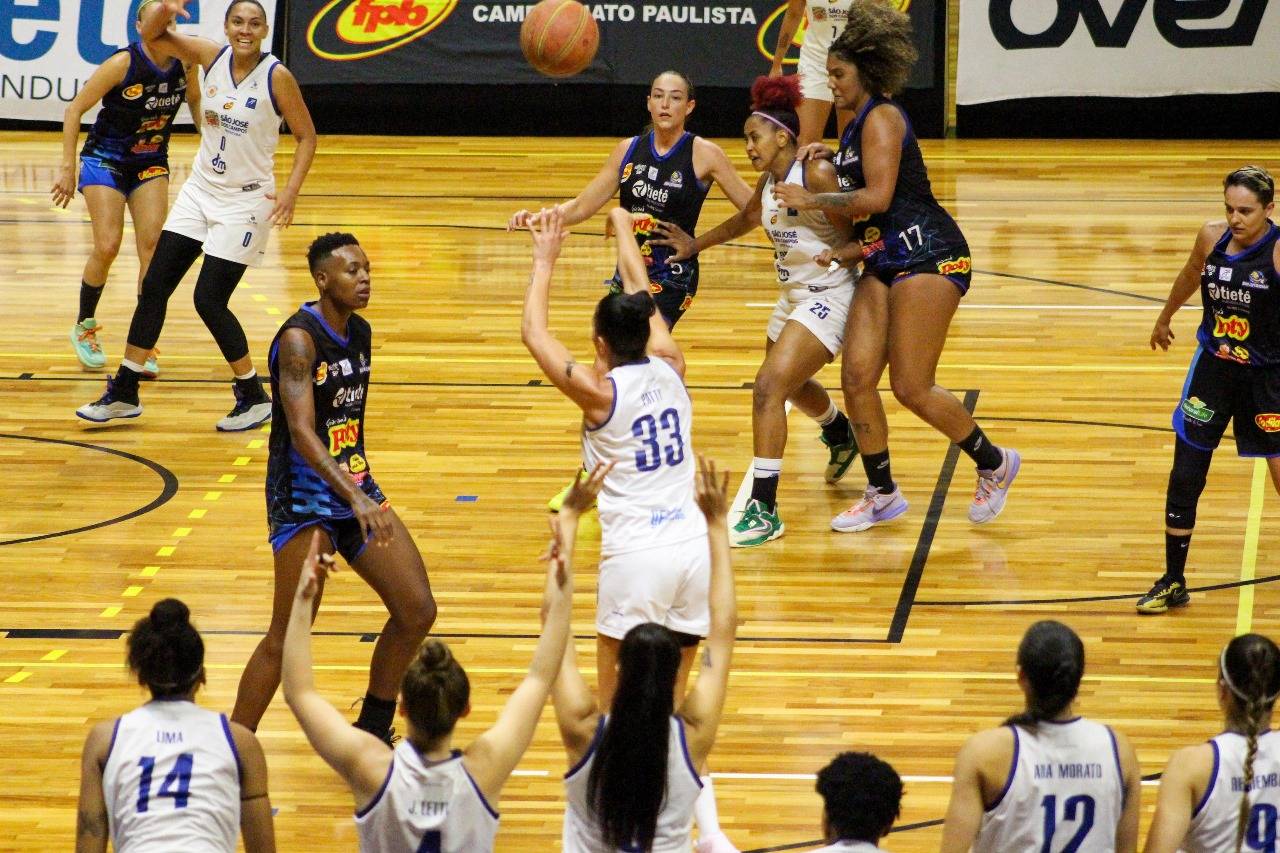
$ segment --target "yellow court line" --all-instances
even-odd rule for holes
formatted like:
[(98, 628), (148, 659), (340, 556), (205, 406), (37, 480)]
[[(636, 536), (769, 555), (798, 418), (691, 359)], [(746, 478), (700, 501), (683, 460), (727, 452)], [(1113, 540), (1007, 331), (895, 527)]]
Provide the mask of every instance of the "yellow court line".
[[(1250, 493), (1250, 500), (1244, 542), (1240, 578), (1241, 582), (1255, 580), (1257, 552), (1268, 469), (1267, 463), (1260, 458), (1255, 460)], [(1250, 631), (1252, 622), (1255, 588), (1254, 584), (1247, 584), (1240, 587), (1235, 635), (1241, 635)]]

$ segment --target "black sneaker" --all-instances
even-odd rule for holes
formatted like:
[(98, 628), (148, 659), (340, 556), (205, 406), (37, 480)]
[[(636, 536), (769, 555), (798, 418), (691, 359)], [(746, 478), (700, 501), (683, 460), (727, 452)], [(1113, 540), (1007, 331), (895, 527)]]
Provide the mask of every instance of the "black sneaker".
[(135, 383), (132, 395), (123, 388), (118, 388), (114, 378), (109, 377), (106, 381), (106, 391), (96, 402), (87, 404), (77, 409), (76, 416), (97, 423), (104, 423), (113, 419), (138, 417), (142, 411)]
[(262, 388), (260, 379), (255, 383), (251, 380), (247, 382), (236, 381), (233, 385), (236, 403), (229, 414), (217, 422), (216, 427), (218, 431), (242, 431), (254, 428), (271, 420), (272, 403)]
[(1184, 606), (1189, 603), (1190, 597), (1183, 581), (1177, 580), (1171, 580), (1166, 577), (1161, 577), (1149, 591), (1137, 601), (1136, 608), (1140, 614), (1161, 614), (1174, 607)]

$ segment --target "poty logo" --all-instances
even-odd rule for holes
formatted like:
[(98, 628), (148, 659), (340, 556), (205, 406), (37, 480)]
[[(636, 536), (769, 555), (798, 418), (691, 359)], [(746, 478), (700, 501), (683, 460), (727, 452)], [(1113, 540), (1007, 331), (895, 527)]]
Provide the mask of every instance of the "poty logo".
[(1249, 338), (1250, 330), (1249, 320), (1233, 315), (1229, 317), (1215, 316), (1214, 338), (1226, 337), (1240, 342)]
[(315, 55), (333, 61), (350, 61), (378, 55), (402, 46), (426, 34), (441, 24), (455, 9), (458, 0), (343, 0), (331, 0), (314, 16), (307, 30), (307, 43)]
[[(763, 20), (757, 32), (756, 43), (758, 51), (766, 60), (773, 61), (783, 18), (789, 4), (784, 3)], [(812, 23), (806, 14), (793, 37), (783, 61), (784, 65), (795, 66), (798, 62), (799, 50), (804, 38), (808, 25)], [(834, 8), (821, 15), (815, 15), (815, 20), (825, 25), (837, 25), (842, 29), (847, 12), (842, 8)], [(912, 0), (889, 0), (889, 4), (904, 12), (908, 11)], [(827, 19), (834, 23), (827, 24)], [(833, 24), (838, 20), (840, 24)]]
[(943, 261), (937, 264), (937, 269), (939, 274), (944, 276), (958, 274), (966, 274), (970, 272), (971, 268), (971, 259), (968, 257), (962, 257), (957, 259), (951, 259)]
[[(1072, 35), (1082, 17), (1094, 45), (1101, 48), (1122, 48), (1127, 47), (1148, 0), (1123, 0), (1114, 16), (1109, 17), (1102, 0), (1056, 0), (1056, 15), (1047, 27), (1038, 32), (1028, 33), (1019, 28), (1013, 19), (1012, 8), (1015, 0), (990, 0), (988, 15), (992, 34), (1006, 50), (1061, 47)], [(1155, 26), (1164, 40), (1178, 48), (1249, 46), (1253, 44), (1269, 0), (1242, 0), (1235, 21), (1218, 27), (1185, 27), (1183, 21), (1204, 21), (1221, 15), (1229, 6), (1228, 2), (1209, 3), (1180, 0), (1156, 0), (1152, 9)]]
[(1274, 413), (1261, 413), (1255, 416), (1255, 423), (1262, 431), (1270, 433), (1276, 432), (1280, 432), (1280, 414)]
[(348, 419), (343, 423), (332, 426), (328, 430), (330, 456), (337, 456), (342, 449), (356, 446), (359, 440), (360, 432), (360, 419)]

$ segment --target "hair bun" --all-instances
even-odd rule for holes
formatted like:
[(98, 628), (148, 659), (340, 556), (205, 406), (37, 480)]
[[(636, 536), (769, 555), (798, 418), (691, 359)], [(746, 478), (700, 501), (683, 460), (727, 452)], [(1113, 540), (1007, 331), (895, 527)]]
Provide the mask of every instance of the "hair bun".
[(161, 630), (185, 626), (189, 624), (189, 609), (182, 601), (172, 598), (166, 598), (153, 605), (150, 614), (150, 619), (154, 628)]
[(797, 75), (770, 77), (762, 75), (756, 78), (750, 89), (752, 110), (777, 110), (794, 111), (803, 99)]
[(419, 660), (423, 668), (429, 672), (443, 671), (449, 668), (453, 661), (453, 656), (448, 646), (439, 640), (428, 640), (422, 644), (419, 650)]
[(628, 294), (621, 301), (624, 313), (633, 317), (647, 319), (653, 315), (656, 310), (656, 305), (649, 293), (642, 291), (636, 293)]

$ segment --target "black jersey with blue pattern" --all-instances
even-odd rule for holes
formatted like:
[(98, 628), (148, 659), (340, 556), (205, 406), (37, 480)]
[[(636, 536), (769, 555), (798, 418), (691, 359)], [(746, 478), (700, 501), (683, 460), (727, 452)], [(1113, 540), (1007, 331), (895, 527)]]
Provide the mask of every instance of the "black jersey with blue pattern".
[(138, 42), (121, 49), (129, 53), (130, 66), (123, 80), (103, 97), (101, 109), (82, 149), (82, 155), (124, 163), (165, 161), (174, 117), (186, 98), (187, 83), (185, 69), (181, 61), (173, 59), (166, 70), (156, 67)]
[(1267, 233), (1252, 245), (1235, 254), (1226, 252), (1231, 236), (1230, 230), (1225, 231), (1206, 259), (1201, 275), (1202, 319), (1196, 335), (1199, 343), (1210, 354), (1251, 366), (1264, 367), (1280, 365), (1280, 274), (1276, 269), (1274, 257), (1276, 243), (1280, 236), (1280, 228), (1269, 221)]

